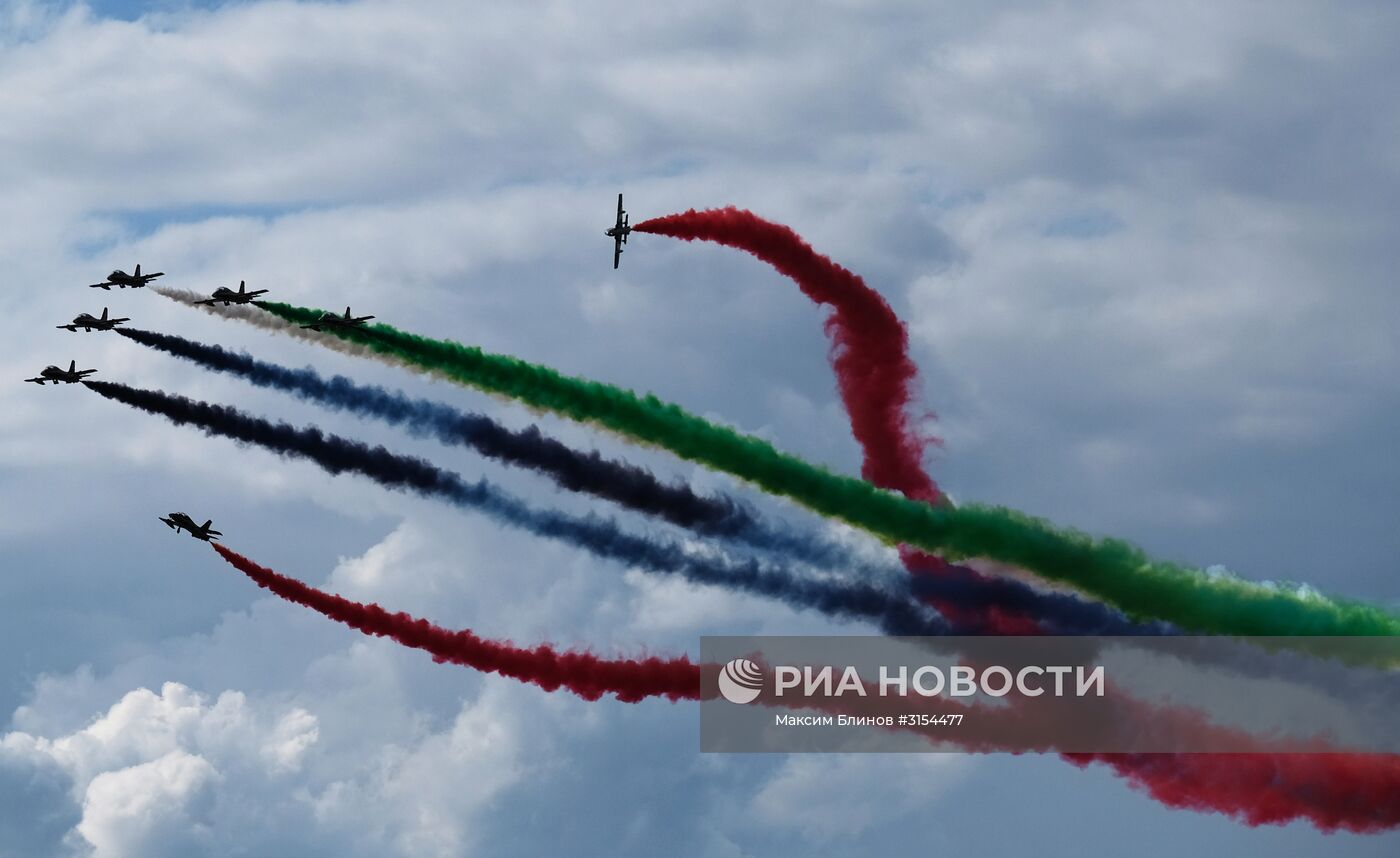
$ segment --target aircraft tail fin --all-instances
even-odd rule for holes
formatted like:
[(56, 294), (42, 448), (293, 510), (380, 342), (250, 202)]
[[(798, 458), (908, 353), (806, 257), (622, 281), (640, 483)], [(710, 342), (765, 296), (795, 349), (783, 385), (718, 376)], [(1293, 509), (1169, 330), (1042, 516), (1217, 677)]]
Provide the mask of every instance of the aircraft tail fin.
[(347, 319), (351, 318), (351, 309), (348, 305), (345, 310), (345, 318)]
[(141, 267), (139, 263), (135, 266), (134, 277), (139, 279), (141, 276)]
[(108, 320), (108, 308), (104, 307), (101, 318), (102, 322)]
[(70, 365), (69, 372), (71, 373), (76, 372), (76, 363), (75, 359), (70, 361)]
[(208, 531), (212, 524), (212, 519), (205, 521), (205, 523), (201, 526), (201, 530)]
[(246, 293), (246, 281), (240, 280), (239, 294), (243, 294)]

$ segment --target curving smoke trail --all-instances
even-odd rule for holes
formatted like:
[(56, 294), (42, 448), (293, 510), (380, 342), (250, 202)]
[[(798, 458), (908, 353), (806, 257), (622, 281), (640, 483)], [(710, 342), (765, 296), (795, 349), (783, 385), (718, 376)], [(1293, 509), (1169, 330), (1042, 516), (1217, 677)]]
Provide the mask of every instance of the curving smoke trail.
[(650, 697), (664, 697), (673, 701), (699, 699), (701, 668), (684, 656), (678, 658), (604, 659), (590, 652), (560, 651), (547, 644), (528, 649), (480, 637), (469, 630), (448, 630), (401, 612), (390, 612), (376, 604), (356, 602), (315, 588), (264, 567), (218, 543), (211, 543), (216, 553), (260, 586), (291, 602), (300, 604), (368, 635), (388, 637), (405, 646), (426, 651), (439, 663), (446, 662), (531, 683), (551, 692), (562, 687), (591, 702), (611, 693), (624, 702), (637, 702)]
[(111, 382), (83, 381), (88, 388), (105, 397), (166, 418), (178, 425), (192, 425), (209, 434), (255, 444), (277, 453), (308, 459), (332, 474), (359, 473), (387, 487), (448, 501), (459, 507), (484, 513), (502, 523), (586, 550), (596, 556), (651, 571), (679, 575), (695, 583), (718, 585), (776, 599), (796, 608), (815, 610), (833, 618), (871, 621), (891, 635), (948, 635), (952, 631), (944, 620), (907, 596), (870, 583), (800, 576), (784, 566), (693, 554), (680, 544), (626, 533), (613, 520), (596, 516), (578, 517), (557, 511), (537, 509), (487, 481), (469, 482), (420, 458), (405, 456), (330, 434), (313, 427), (298, 428), (253, 417), (228, 406), (215, 405), (157, 391), (139, 389)]
[(908, 411), (915, 397), (918, 369), (908, 353), (908, 331), (886, 300), (854, 273), (817, 252), (791, 228), (765, 220), (746, 210), (727, 207), (702, 211), (695, 210), (646, 220), (632, 227), (635, 232), (659, 234), (688, 241), (708, 241), (746, 251), (794, 281), (807, 298), (833, 308), (825, 326), (831, 341), (830, 355), (840, 395), (847, 408), (853, 434), (864, 452), (861, 475), (872, 483), (930, 503), (943, 502), (942, 494), (921, 465), (930, 440), (909, 424)]
[[(639, 222), (633, 230), (691, 241), (703, 240), (746, 251), (795, 282), (806, 297), (832, 309), (824, 327), (831, 341), (830, 358), (854, 436), (863, 451), (862, 476), (873, 484), (934, 505), (947, 500), (923, 466), (924, 455), (929, 441), (909, 420), (917, 384), (918, 369), (909, 354), (908, 330), (886, 300), (857, 274), (818, 253), (792, 229), (733, 206), (702, 211), (692, 210)], [(1072, 619), (1085, 611), (1073, 610), (1054, 616), (1029, 615), (1008, 610), (1008, 605), (993, 601), (969, 606), (936, 602), (941, 611), (962, 624), (979, 624), (993, 634), (1024, 634), (1071, 627)], [(973, 569), (948, 563), (935, 555), (902, 547), (901, 556), (907, 568), (916, 574), (976, 580), (982, 577)]]
[[(292, 369), (219, 347), (172, 335), (122, 327), (116, 332), (132, 341), (193, 362), (207, 369), (234, 374), (256, 385), (281, 390), (325, 406), (403, 426), (415, 435), (432, 437), (446, 444), (464, 445), (493, 460), (535, 471), (570, 491), (590, 494), (702, 534), (736, 540), (762, 550), (781, 553), (800, 561), (827, 568), (848, 568), (863, 565), (849, 550), (817, 534), (767, 523), (740, 500), (722, 495), (704, 497), (682, 482), (664, 483), (645, 468), (602, 456), (598, 451), (580, 452), (532, 427), (514, 431), (483, 414), (464, 412), (445, 404), (414, 398), (376, 386), (358, 384), (341, 375), (325, 378), (310, 368)], [(251, 311), (267, 319), (260, 310)]]
[[(399, 362), (449, 377), (458, 383), (515, 398), (530, 405), (604, 427), (754, 483), (770, 493), (789, 498), (821, 514), (836, 518), (895, 543), (907, 543), (954, 558), (984, 557), (1035, 572), (1045, 578), (1069, 584), (1117, 606), (1133, 619), (1162, 619), (1189, 630), (1240, 635), (1400, 635), (1400, 616), (1375, 606), (1215, 576), (1173, 563), (1154, 560), (1126, 541), (1095, 538), (1000, 506), (935, 507), (882, 490), (858, 479), (837, 475), (781, 452), (767, 442), (703, 420), (661, 400), (605, 384), (565, 376), (549, 368), (452, 342), (425, 338), (380, 324), (326, 333), (326, 341), (348, 341)], [(321, 311), (270, 302), (254, 302), (289, 323), (304, 324), (318, 319)]]

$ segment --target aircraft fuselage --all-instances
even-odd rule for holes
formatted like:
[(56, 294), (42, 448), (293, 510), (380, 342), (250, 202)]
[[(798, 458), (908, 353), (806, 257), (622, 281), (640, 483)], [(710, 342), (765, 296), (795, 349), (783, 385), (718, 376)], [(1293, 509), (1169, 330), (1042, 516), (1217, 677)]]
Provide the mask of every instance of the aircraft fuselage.
[(202, 525), (196, 524), (189, 515), (181, 512), (172, 512), (166, 517), (159, 517), (159, 520), (178, 533), (182, 531), (188, 532), (191, 537), (205, 541), (212, 541), (222, 534), (218, 531), (212, 529), (212, 520), (207, 521)]

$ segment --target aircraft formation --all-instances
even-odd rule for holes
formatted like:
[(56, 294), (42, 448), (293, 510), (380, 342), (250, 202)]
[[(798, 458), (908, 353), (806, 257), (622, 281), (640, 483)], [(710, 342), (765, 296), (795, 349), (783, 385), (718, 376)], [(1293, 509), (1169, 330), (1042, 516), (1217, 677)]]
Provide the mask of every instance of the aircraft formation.
[[(114, 270), (101, 282), (88, 284), (88, 288), (98, 288), (109, 291), (113, 287), (139, 289), (164, 276), (164, 272), (143, 273), (139, 262), (130, 274), (120, 269)], [(53, 364), (44, 368), (34, 377), (23, 380), (40, 386), (80, 383), (97, 369), (77, 369), (76, 360), (71, 360), (68, 369)], [(111, 331), (131, 319), (109, 316), (109, 308), (104, 307), (99, 317), (85, 312), (77, 315), (68, 323), (55, 326), (59, 330), (91, 332)], [(212, 518), (199, 525), (185, 512), (173, 512), (158, 519), (177, 533), (186, 532), (193, 538), (208, 541), (216, 540), (222, 533), (212, 529)], [(217, 287), (208, 298), (197, 302), (204, 305), (245, 305), (270, 291), (266, 289), (247, 290), (246, 281), (240, 280), (237, 290), (227, 287)], [(623, 206), (623, 195), (619, 192), (614, 225), (603, 232), (614, 241), (613, 268), (617, 269), (631, 230), (628, 215)], [(311, 323), (300, 327), (319, 332), (329, 329), (344, 329), (362, 327), (375, 316), (354, 316), (348, 305), (343, 315), (327, 312)]]
[[(70, 323), (54, 326), (58, 329), (76, 332), (110, 331), (131, 320), (125, 317), (111, 317), (109, 308), (104, 307), (100, 316), (80, 312)], [(199, 525), (189, 514), (182, 512), (173, 512), (158, 519), (177, 533), (187, 532), (191, 537), (205, 541), (215, 541), (222, 533), (212, 529), (212, 518)], [(74, 359), (67, 369), (54, 365), (47, 366), (34, 377), (23, 380), (41, 386), (45, 384), (70, 384), (82, 382), (87, 376), (96, 373), (96, 369), (78, 369)], [(90, 284), (88, 288), (99, 288), (109, 291), (112, 286), (135, 289), (144, 287), (159, 277), (164, 276), (164, 272), (144, 273), (138, 263), (130, 275), (120, 269), (112, 271), (103, 282)], [(227, 287), (217, 287), (209, 298), (198, 303), (212, 305), (247, 304), (256, 298), (267, 293), (266, 289), (247, 291), (245, 281), (240, 281), (237, 291)], [(370, 317), (350, 321), (361, 324)]]

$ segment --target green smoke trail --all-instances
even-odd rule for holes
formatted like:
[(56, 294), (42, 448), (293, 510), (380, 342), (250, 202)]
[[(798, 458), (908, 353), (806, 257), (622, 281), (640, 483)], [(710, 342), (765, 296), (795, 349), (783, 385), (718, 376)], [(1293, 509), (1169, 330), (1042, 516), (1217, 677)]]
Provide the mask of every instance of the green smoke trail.
[[(457, 343), (421, 337), (381, 324), (355, 328), (327, 328), (327, 334), (368, 349), (387, 359), (450, 378), (459, 383), (615, 431), (638, 441), (661, 446), (681, 457), (730, 474), (829, 517), (844, 521), (889, 541), (914, 545), (953, 559), (985, 557), (1032, 570), (1048, 579), (1069, 584), (1117, 606), (1136, 620), (1163, 619), (1194, 631), (1242, 635), (1400, 635), (1400, 617), (1378, 607), (1215, 576), (1173, 563), (1153, 560), (1127, 541), (1094, 538), (1006, 508), (973, 505), (933, 507), (829, 471), (783, 453), (765, 441), (713, 424), (659, 399), (601, 383), (564, 375), (552, 369)], [(261, 301), (253, 303), (294, 326), (318, 321), (323, 311)]]

